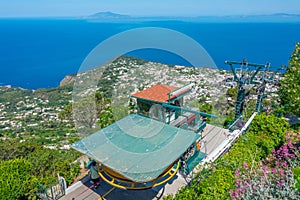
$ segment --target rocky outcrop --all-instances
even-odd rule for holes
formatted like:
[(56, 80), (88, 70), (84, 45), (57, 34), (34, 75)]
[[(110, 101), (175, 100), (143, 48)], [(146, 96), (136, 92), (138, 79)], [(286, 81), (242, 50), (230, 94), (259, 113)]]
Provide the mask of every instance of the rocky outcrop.
[(76, 76), (77, 75), (68, 75), (66, 76), (65, 76), (63, 80), (60, 81), (60, 87), (64, 86), (65, 85), (73, 84), (75, 80)]

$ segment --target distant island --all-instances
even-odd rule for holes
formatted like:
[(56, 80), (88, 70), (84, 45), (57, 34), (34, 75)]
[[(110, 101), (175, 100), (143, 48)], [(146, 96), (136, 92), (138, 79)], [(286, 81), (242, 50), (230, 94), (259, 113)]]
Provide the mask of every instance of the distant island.
[(154, 21), (173, 20), (187, 21), (200, 22), (300, 22), (300, 14), (277, 13), (272, 14), (258, 15), (236, 15), (214, 16), (200, 16), (202, 15), (196, 16), (134, 16), (109, 12), (100, 12), (87, 16), (82, 17), (88, 20), (109, 20), (142, 21), (149, 21), (156, 20)]
[(93, 14), (86, 17), (86, 18), (91, 19), (112, 19), (131, 18), (131, 16), (127, 15), (119, 14), (111, 12), (99, 12), (94, 14)]

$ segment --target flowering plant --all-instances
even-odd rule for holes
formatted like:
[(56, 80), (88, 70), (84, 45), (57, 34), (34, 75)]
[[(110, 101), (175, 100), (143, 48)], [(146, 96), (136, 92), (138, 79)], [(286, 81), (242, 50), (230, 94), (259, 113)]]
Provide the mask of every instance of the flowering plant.
[(230, 191), (230, 195), (232, 199), (300, 199), (300, 192), (297, 188), (297, 177), (295, 177), (293, 173), (293, 168), (300, 167), (300, 143), (292, 143), (289, 134), (286, 135), (287, 140), (287, 144), (283, 145), (278, 149), (273, 151), (269, 158), (265, 160), (260, 162), (255, 169), (253, 164), (249, 169), (248, 163), (244, 163), (242, 169), (237, 168), (235, 172), (235, 189)]

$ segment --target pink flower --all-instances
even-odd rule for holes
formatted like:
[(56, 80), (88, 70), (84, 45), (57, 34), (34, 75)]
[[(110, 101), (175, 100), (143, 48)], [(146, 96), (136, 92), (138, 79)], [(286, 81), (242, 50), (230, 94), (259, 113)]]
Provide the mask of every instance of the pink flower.
[(275, 182), (278, 184), (276, 185), (280, 187), (278, 188), (282, 188), (283, 186), (283, 184), (279, 181)]
[(242, 184), (242, 181), (241, 180), (237, 180), (235, 186), (238, 187)]
[(290, 149), (294, 149), (294, 147), (290, 140), (288, 142), (288, 146)]
[(287, 138), (285, 139), (290, 139), (290, 137), (289, 133), (286, 133), (285, 137)]
[(235, 177), (239, 177), (240, 173), (239, 169), (237, 168), (235, 171)]
[(264, 165), (266, 166), (263, 166), (262, 170), (265, 172), (269, 171), (268, 170), (268, 166)]
[(282, 167), (286, 168), (287, 167), (287, 163), (285, 162), (286, 161), (282, 162)]
[(248, 170), (248, 163), (246, 162), (244, 162), (243, 167), (244, 170)]
[(283, 153), (287, 153), (289, 151), (286, 145), (284, 145), (280, 148), (282, 152)]
[(238, 193), (232, 190), (229, 191), (229, 192), (231, 196), (232, 199), (236, 199), (238, 195), (236, 194)]

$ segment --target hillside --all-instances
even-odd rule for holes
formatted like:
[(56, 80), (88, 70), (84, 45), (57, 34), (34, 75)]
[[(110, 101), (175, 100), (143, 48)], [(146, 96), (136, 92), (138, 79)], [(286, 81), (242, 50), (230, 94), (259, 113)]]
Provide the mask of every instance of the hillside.
[[(231, 92), (231, 87), (235, 87), (236, 82), (228, 82), (228, 78), (232, 76), (230, 71), (206, 68), (190, 68), (182, 66), (172, 66), (160, 63), (156, 63), (136, 58), (123, 56), (117, 59), (103, 68), (97, 67), (89, 71), (77, 75), (68, 75), (63, 79), (58, 87), (49, 89), (42, 88), (35, 91), (17, 88), (0, 87), (0, 134), (5, 138), (14, 138), (35, 140), (54, 145), (61, 144), (66, 145), (65, 139), (72, 140), (72, 136), (76, 137), (76, 131), (74, 123), (72, 119), (72, 110), (71, 103), (77, 95), (83, 97), (94, 93), (109, 102), (106, 106), (121, 107), (125, 104), (129, 104), (129, 98), (130, 94), (159, 83), (179, 87), (192, 82), (196, 83), (195, 87), (191, 93), (185, 98), (185, 104), (199, 107), (201, 111), (212, 112), (219, 116), (219, 122), (222, 127), (226, 117), (232, 116), (235, 98), (235, 94)], [(273, 98), (277, 98), (276, 92), (277, 88), (267, 86), (266, 92), (269, 103)], [(102, 126), (107, 123), (98, 118), (95, 126)], [(255, 104), (255, 91), (250, 97), (251, 104)], [(75, 95), (73, 85), (76, 81), (82, 83), (77, 86)], [(91, 88), (94, 81), (99, 82), (94, 89)], [(248, 107), (253, 110), (253, 105)], [(103, 107), (98, 114), (101, 114)], [(210, 104), (215, 106), (206, 106)], [(115, 116), (116, 119), (121, 116)], [(252, 113), (250, 110), (248, 114)]]
[[(134, 111), (134, 102), (129, 101), (130, 94), (158, 83), (176, 86), (182, 86), (191, 82), (195, 82), (195, 89), (187, 96), (185, 104), (198, 107), (202, 111), (212, 113), (219, 116), (219, 120), (209, 122), (224, 126), (227, 119), (232, 119), (236, 95), (235, 83), (231, 81), (231, 72), (223, 70), (204, 68), (190, 68), (182, 66), (172, 66), (160, 63), (156, 63), (136, 58), (122, 56), (111, 63), (101, 67), (97, 67), (85, 72), (76, 75), (67, 75), (61, 82), (60, 86), (48, 89), (42, 88), (34, 91), (18, 88), (0, 87), (0, 137), (1, 141), (0, 150), (4, 153), (1, 159), (3, 170), (12, 165), (19, 166), (27, 166), (20, 179), (14, 179), (15, 183), (20, 185), (24, 179), (32, 180), (19, 194), (23, 194), (26, 190), (30, 191), (27, 195), (34, 195), (31, 190), (35, 187), (33, 182), (37, 181), (47, 186), (56, 180), (56, 173), (62, 174), (70, 185), (79, 172), (79, 164), (72, 162), (81, 155), (70, 149), (70, 145), (87, 134), (105, 127), (126, 114)], [(255, 140), (255, 147), (259, 148), (263, 147), (259, 154), (263, 159), (277, 144), (284, 142), (283, 134), (289, 126), (282, 120), (272, 116), (267, 118), (261, 117), (256, 120), (257, 127), (261, 127), (259, 120), (271, 122), (267, 127), (278, 127), (266, 135), (261, 132), (260, 136), (266, 138), (266, 143), (261, 144), (255, 133), (259, 130), (252, 129), (253, 136), (243, 149), (247, 149), (247, 145), (252, 145), (252, 140)], [(79, 119), (73, 116), (73, 105), (77, 105), (85, 111), (91, 111), (82, 101), (76, 102), (77, 96), (86, 101), (92, 96), (96, 102), (96, 107), (91, 107), (97, 111), (95, 116), (81, 114)], [(266, 92), (269, 101), (263, 102), (269, 104), (277, 99), (277, 88), (267, 87)], [(232, 185), (234, 180), (230, 174), (235, 168), (241, 165), (242, 159), (237, 165), (225, 170)], [(177, 194), (179, 198), (184, 197), (191, 190), (187, 188)], [(249, 105), (255, 104), (255, 88), (250, 96)], [(219, 171), (229, 159), (231, 163), (231, 156), (220, 164)], [(12, 172), (8, 171), (2, 179), (6, 179)], [(280, 139), (278, 139), (274, 131), (280, 131)], [(96, 81), (99, 82), (94, 89), (91, 83)], [(249, 113), (253, 113), (253, 106), (249, 106)], [(220, 186), (222, 193), (227, 189)], [(217, 175), (224, 176), (220, 170)], [(85, 119), (93, 123), (87, 124)], [(3, 187), (10, 187), (9, 183)], [(242, 150), (237, 148), (234, 152)], [(37, 169), (36, 166), (44, 166)], [(15, 199), (16, 195), (10, 198)], [(260, 129), (266, 131), (264, 127)], [(224, 194), (228, 197), (229, 193)]]

